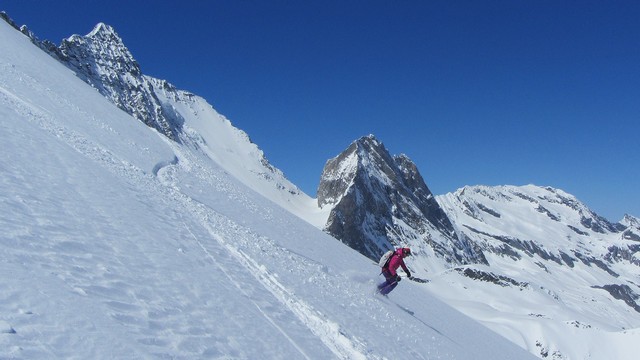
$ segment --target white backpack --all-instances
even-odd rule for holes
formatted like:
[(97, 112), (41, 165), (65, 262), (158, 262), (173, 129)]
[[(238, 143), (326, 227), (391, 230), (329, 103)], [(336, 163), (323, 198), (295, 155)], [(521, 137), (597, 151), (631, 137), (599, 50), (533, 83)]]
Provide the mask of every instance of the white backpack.
[(379, 261), (379, 265), (382, 269), (383, 268), (386, 266), (393, 255), (395, 251), (394, 250), (390, 250), (385, 253), (382, 256)]

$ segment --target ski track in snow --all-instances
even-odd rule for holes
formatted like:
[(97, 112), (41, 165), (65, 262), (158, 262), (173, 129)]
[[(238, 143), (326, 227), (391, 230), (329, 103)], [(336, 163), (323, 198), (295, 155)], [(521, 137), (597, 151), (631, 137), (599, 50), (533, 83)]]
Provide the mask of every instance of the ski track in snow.
[[(242, 241), (243, 247), (248, 245), (247, 239), (250, 239), (253, 246), (258, 246), (263, 249), (270, 248), (269, 253), (274, 254), (282, 253), (282, 249), (276, 249), (273, 243), (266, 238), (252, 233), (247, 229), (184, 194), (175, 185), (175, 181), (169, 176), (170, 172), (165, 170), (170, 166), (179, 166), (179, 161), (173, 161), (156, 171), (160, 182), (165, 185), (172, 194), (173, 198), (182, 202), (184, 206), (198, 217), (213, 239), (221, 245), (281, 303), (287, 307), (303, 323), (340, 359), (367, 359), (362, 341), (351, 338), (342, 332), (338, 324), (327, 319), (306, 303), (287, 290), (267, 269), (254, 260), (247, 254), (229, 242), (224, 238), (231, 238)], [(310, 359), (303, 349), (297, 345), (294, 339), (288, 334), (262, 309), (258, 303), (252, 300), (253, 303), (260, 312), (278, 331), (282, 333), (305, 358)], [(211, 261), (217, 265), (217, 259), (207, 248), (204, 242), (196, 237), (187, 226), (183, 224), (193, 239)], [(244, 290), (242, 284), (235, 280), (231, 273), (221, 266), (217, 266), (246, 298), (252, 299)], [(237, 234), (222, 234), (215, 229), (236, 229)], [(173, 144), (169, 143), (177, 153), (181, 152)], [(300, 261), (309, 261), (299, 255)]]
[[(303, 269), (311, 269), (314, 273), (311, 286), (319, 288), (330, 294), (339, 293), (344, 297), (341, 302), (371, 309), (375, 312), (388, 314), (388, 310), (372, 297), (365, 297), (357, 291), (351, 291), (341, 285), (341, 279), (327, 275), (326, 265), (278, 245), (271, 239), (256, 233), (180, 191), (177, 180), (171, 175), (179, 172), (180, 166), (195, 167), (197, 162), (186, 159), (174, 144), (170, 143), (180, 160), (158, 170), (157, 177), (174, 199), (182, 203), (183, 208), (196, 218), (200, 219), (201, 225), (210, 235), (210, 239), (221, 246), (230, 254), (276, 299), (290, 310), (338, 359), (383, 359), (366, 342), (355, 336), (308, 303), (304, 301), (278, 280), (278, 276), (256, 261), (249, 253), (258, 251), (255, 256), (267, 256), (275, 258), (274, 263), (282, 264), (295, 263), (287, 268), (294, 272)], [(411, 333), (412, 329), (423, 326), (459, 346), (455, 341), (424, 321), (404, 306), (393, 303), (416, 321), (410, 324), (398, 319), (384, 325), (380, 331)], [(184, 224), (191, 238), (214, 265), (220, 255), (210, 248), (215, 245), (206, 239), (198, 239), (188, 227)], [(267, 311), (263, 311), (257, 302), (252, 302), (265, 318), (292, 343), (296, 341), (271, 319)], [(234, 279), (236, 272), (230, 272), (226, 266), (219, 267), (241, 292), (248, 282), (242, 282)], [(256, 204), (251, 205), (251, 201), (236, 193), (235, 201), (240, 201), (250, 209)], [(369, 282), (369, 276), (364, 278), (353, 279), (367, 286), (373, 286)], [(415, 359), (425, 359), (424, 354), (408, 350)], [(215, 179), (212, 173), (203, 178)], [(448, 358), (446, 354), (438, 354), (439, 358)], [(307, 356), (300, 348), (296, 346), (303, 356)], [(235, 193), (226, 188), (227, 193)], [(387, 323), (392, 319), (385, 317)]]
[(45, 110), (26, 102), (0, 85), (0, 95), (3, 102), (7, 103), (8, 107), (15, 109), (18, 114), (35, 124), (43, 130), (57, 137), (80, 153), (106, 166), (112, 170), (121, 170), (120, 173), (127, 173), (136, 168), (128, 165), (129, 169), (122, 169), (122, 164), (129, 165), (124, 161), (118, 164), (115, 160), (117, 156), (102, 146), (93, 142), (83, 135), (69, 129), (64, 126)]
[[(121, 323), (133, 326), (142, 327), (145, 318), (150, 319), (151, 329), (139, 332), (138, 343), (161, 347), (185, 347), (179, 344), (173, 345), (171, 340), (163, 340), (152, 327), (156, 320), (169, 321), (171, 317), (179, 314), (182, 311), (178, 309), (160, 308), (147, 314), (140, 313), (145, 308), (143, 300), (133, 299), (138, 297), (140, 293), (144, 293), (144, 289), (139, 289), (135, 292), (127, 284), (127, 279), (120, 279), (112, 273), (108, 266), (97, 264), (98, 268), (103, 267), (103, 279), (93, 277), (86, 279), (56, 270), (51, 274), (67, 286), (57, 286), (61, 289), (69, 288), (72, 292), (85, 297), (88, 293), (101, 296), (106, 307), (112, 310), (109, 316)], [(0, 102), (4, 102), (21, 116), (62, 141), (84, 156), (101, 163), (104, 167), (143, 189), (155, 188), (159, 191), (155, 178), (124, 162), (116, 162), (113, 154), (79, 134), (69, 130), (63, 126), (52, 116), (45, 111), (24, 101), (0, 85)], [(154, 168), (153, 173), (157, 174), (162, 168), (177, 163), (177, 157), (169, 161), (160, 162)], [(45, 354), (38, 355), (53, 358), (63, 356), (61, 352), (52, 349)], [(266, 318), (278, 329), (278, 326), (254, 300), (255, 305)], [(65, 247), (66, 253), (75, 252), (72, 242), (67, 241)], [(296, 345), (289, 335), (281, 331), (305, 357), (309, 358), (300, 347)], [(77, 271), (90, 264), (81, 265), (76, 258), (74, 262)], [(35, 263), (45, 264), (47, 260), (43, 259)], [(207, 251), (207, 256), (215, 261), (213, 256)], [(24, 327), (21, 334), (30, 333)], [(77, 250), (81, 254), (83, 249), (81, 245)], [(24, 305), (29, 301), (18, 301)], [(245, 291), (245, 297), (252, 299)], [(236, 287), (240, 288), (239, 283), (235, 281)], [(86, 259), (90, 261), (95, 261), (100, 259)], [(130, 344), (131, 348), (136, 348)]]
[(311, 359), (301, 347), (297, 344), (295, 340), (290, 337), (283, 328), (278, 325), (260, 306), (257, 302), (253, 300), (249, 294), (244, 290), (240, 283), (238, 283), (224, 267), (219, 265), (216, 259), (207, 249), (204, 245), (191, 231), (187, 226), (187, 225), (183, 223), (185, 228), (193, 238), (197, 244), (211, 261), (218, 266), (218, 267), (224, 274), (233, 284), (246, 298), (250, 299), (253, 304), (264, 317), (296, 348), (305, 359)]

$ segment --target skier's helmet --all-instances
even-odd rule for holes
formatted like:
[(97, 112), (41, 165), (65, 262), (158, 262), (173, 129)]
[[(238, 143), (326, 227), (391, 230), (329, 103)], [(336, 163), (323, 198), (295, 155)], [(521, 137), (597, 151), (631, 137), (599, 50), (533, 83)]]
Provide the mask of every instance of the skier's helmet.
[(403, 248), (403, 254), (406, 258), (406, 256), (410, 256), (411, 254), (411, 249), (409, 248)]

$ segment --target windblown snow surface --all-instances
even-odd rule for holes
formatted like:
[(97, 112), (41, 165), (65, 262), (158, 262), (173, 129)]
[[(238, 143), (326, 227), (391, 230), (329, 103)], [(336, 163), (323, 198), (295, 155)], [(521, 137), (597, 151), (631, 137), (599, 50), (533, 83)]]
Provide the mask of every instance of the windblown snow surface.
[(202, 153), (170, 141), (116, 108), (66, 68), (31, 44), (26, 37), (0, 21), (0, 202), (0, 359), (37, 359), (74, 358), (293, 359), (534, 359), (530, 353), (432, 297), (423, 285), (404, 280), (388, 299), (373, 295), (378, 269), (372, 262), (258, 194), (224, 170)]

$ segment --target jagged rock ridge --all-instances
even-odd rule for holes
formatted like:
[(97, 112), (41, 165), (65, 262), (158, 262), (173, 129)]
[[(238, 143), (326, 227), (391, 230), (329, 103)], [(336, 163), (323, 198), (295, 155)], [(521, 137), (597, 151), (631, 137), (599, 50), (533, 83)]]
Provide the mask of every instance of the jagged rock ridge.
[[(636, 236), (633, 217), (626, 217), (628, 225), (621, 223), (612, 223), (595, 213), (573, 196), (560, 190), (549, 187), (538, 187), (530, 185), (522, 187), (510, 186), (491, 187), (481, 186), (467, 186), (455, 192), (437, 198), (462, 233), (470, 237), (486, 252), (518, 259), (523, 255), (538, 257), (571, 267), (578, 261), (595, 265), (614, 275), (616, 274), (605, 263), (612, 259), (623, 257), (622, 252), (635, 250), (637, 244), (625, 242), (625, 249), (619, 248), (620, 244), (609, 243), (599, 238), (619, 235), (620, 240), (635, 240)], [(522, 231), (514, 226), (510, 229), (504, 229), (505, 224), (522, 224)], [(526, 224), (538, 224), (537, 230), (545, 235), (536, 236), (531, 225)], [(597, 246), (582, 246), (587, 238)], [(600, 247), (607, 251), (600, 253), (595, 250)], [(558, 234), (553, 238), (548, 240), (549, 234)]]
[(32, 42), (58, 60), (73, 71), (78, 77), (92, 86), (113, 103), (124, 111), (173, 140), (178, 141), (182, 125), (184, 121), (179, 113), (174, 110), (170, 105), (159, 100), (156, 94), (155, 83), (160, 83), (160, 86), (177, 93), (177, 89), (167, 82), (150, 77), (143, 74), (139, 65), (112, 26), (99, 22), (87, 36), (74, 35), (62, 41), (61, 45), (57, 46), (49, 40), (41, 40), (24, 25), (18, 29), (30, 38)]

